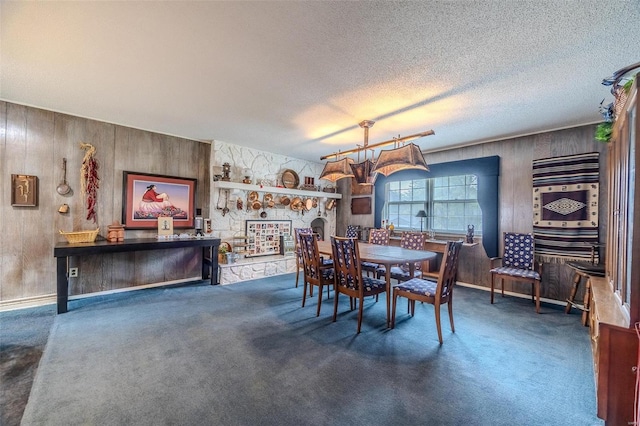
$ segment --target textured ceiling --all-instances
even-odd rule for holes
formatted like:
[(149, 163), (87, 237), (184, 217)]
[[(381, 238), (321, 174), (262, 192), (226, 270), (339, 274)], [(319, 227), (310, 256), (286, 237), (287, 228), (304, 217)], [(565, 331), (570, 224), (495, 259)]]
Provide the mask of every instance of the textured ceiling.
[(350, 149), (363, 142), (363, 131), (357, 124), (364, 119), (377, 121), (369, 133), (369, 144), (432, 129), (436, 135), (415, 140), (425, 152), (501, 138), (601, 121), (598, 109), (601, 99), (613, 100), (609, 90), (600, 81), (621, 67), (640, 61), (639, 1), (503, 1), (341, 2), (17, 2), (0, 1), (0, 99), (196, 140), (219, 140), (315, 161), (333, 151)]

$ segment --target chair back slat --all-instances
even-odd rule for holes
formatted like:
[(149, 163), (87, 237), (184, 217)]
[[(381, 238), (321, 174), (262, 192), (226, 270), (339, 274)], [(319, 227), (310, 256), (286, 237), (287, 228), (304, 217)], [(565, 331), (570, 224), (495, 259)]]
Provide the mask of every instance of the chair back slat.
[(503, 236), (504, 238), (504, 251), (502, 259), (502, 265), (506, 267), (511, 267), (520, 269), (533, 270), (534, 268), (534, 254), (535, 250), (534, 241), (534, 236), (530, 233), (515, 233), (505, 232)]
[[(426, 234), (419, 232), (403, 232), (400, 243), (400, 247), (413, 250), (423, 250), (426, 239)], [(404, 263), (401, 267), (404, 271), (409, 271), (409, 263)], [(415, 270), (421, 270), (421, 263), (417, 262), (415, 265)]]
[(389, 245), (389, 240), (390, 236), (389, 234), (389, 230), (385, 229), (371, 229), (369, 232), (369, 243), (373, 244), (382, 245)]
[(356, 238), (344, 238), (331, 236), (331, 241), (333, 257), (333, 262), (335, 277), (335, 285), (347, 288), (351, 290), (362, 292), (362, 275), (360, 258), (358, 244)]
[(303, 261), (303, 265), (305, 276), (314, 279), (320, 279), (320, 268), (321, 264), (317, 242), (317, 235), (312, 233), (303, 233), (299, 233), (300, 244)]
[(358, 238), (358, 226), (354, 225), (347, 225), (347, 229), (345, 235), (346, 238)]
[(439, 299), (447, 298), (451, 293), (456, 281), (458, 265), (459, 255), (462, 245), (462, 241), (452, 242), (454, 241), (449, 241), (446, 246), (439, 274), (437, 291), (436, 292), (436, 298), (441, 298)]

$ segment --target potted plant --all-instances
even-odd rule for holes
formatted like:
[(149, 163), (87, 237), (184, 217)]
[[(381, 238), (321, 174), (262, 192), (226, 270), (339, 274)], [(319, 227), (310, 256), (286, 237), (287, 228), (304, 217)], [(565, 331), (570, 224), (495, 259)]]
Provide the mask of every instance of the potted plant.
[(226, 257), (228, 250), (227, 245), (224, 243), (219, 246), (218, 253), (218, 263), (221, 264), (226, 264), (227, 262), (227, 255)]

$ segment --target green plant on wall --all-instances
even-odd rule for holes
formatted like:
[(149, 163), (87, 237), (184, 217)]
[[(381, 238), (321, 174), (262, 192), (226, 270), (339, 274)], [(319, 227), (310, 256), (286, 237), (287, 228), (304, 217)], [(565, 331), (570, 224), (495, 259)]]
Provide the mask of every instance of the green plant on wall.
[(595, 139), (602, 142), (609, 142), (611, 138), (612, 132), (613, 123), (609, 121), (598, 124), (595, 134)]

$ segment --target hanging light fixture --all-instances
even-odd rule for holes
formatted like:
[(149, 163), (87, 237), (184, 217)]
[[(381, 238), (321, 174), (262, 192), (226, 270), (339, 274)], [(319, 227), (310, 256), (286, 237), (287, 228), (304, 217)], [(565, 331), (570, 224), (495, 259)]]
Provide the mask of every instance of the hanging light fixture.
[[(351, 165), (351, 172), (346, 168), (348, 159), (339, 160), (326, 163), (320, 178), (334, 181), (347, 177), (355, 177), (359, 184), (374, 184), (376, 173), (381, 173), (386, 176), (399, 171), (409, 169), (429, 170), (423, 155), (419, 147), (413, 143), (398, 147), (398, 143), (403, 143), (415, 139), (435, 134), (433, 130), (423, 132), (400, 138), (401, 137), (369, 145), (368, 140), (368, 129), (375, 122), (366, 120), (359, 124), (365, 129), (365, 145), (346, 151), (329, 154), (320, 158), (321, 160), (365, 151), (365, 162)], [(395, 143), (396, 148), (391, 150), (383, 150), (375, 163), (366, 159), (366, 151)]]
[(337, 180), (349, 177), (349, 178), (354, 177), (353, 171), (351, 169), (350, 165), (353, 164), (353, 160), (349, 158), (343, 158), (342, 160), (330, 161), (326, 163), (322, 172), (320, 176), (320, 179), (328, 180), (332, 182), (336, 182)]
[(359, 126), (364, 129), (364, 142), (363, 149), (365, 153), (365, 161), (350, 165), (354, 175), (354, 178), (359, 185), (373, 185), (378, 174), (373, 172), (374, 163), (371, 160), (367, 159), (368, 141), (368, 131), (370, 127), (372, 127), (375, 121), (365, 120), (359, 123)]
[(380, 173), (386, 176), (399, 171), (413, 169), (429, 171), (428, 166), (420, 149), (415, 143), (410, 143), (403, 146), (390, 150), (382, 150), (373, 169), (373, 173)]

